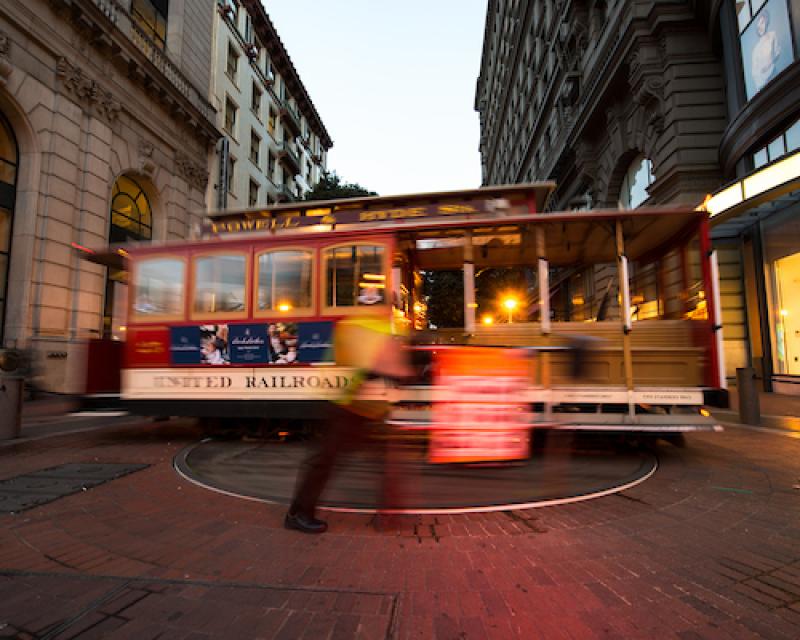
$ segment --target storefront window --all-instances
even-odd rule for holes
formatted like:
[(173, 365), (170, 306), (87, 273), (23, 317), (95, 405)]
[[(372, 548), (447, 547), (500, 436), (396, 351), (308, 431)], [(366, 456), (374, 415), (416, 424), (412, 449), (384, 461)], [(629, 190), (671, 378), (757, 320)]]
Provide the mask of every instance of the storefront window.
[(135, 294), (133, 308), (134, 314), (144, 321), (153, 316), (166, 316), (173, 317), (183, 315), (184, 294), (185, 286), (185, 264), (183, 260), (172, 258), (153, 258), (139, 261), (135, 271)]
[(246, 273), (246, 255), (215, 255), (195, 258), (194, 263), (194, 311), (200, 313), (210, 313), (241, 312), (245, 310)]
[(326, 292), (326, 306), (331, 307), (350, 307), (383, 304), (385, 299), (386, 276), (384, 272), (384, 260), (385, 250), (383, 246), (363, 245), (347, 245), (328, 249), (324, 251), (327, 281)]
[(311, 305), (313, 263), (312, 252), (304, 250), (282, 250), (261, 254), (258, 258), (258, 310), (289, 313), (297, 310), (310, 309)]
[(796, 151), (800, 148), (800, 119), (797, 122), (765, 147), (759, 150), (753, 154), (753, 166), (757, 169), (789, 153)]
[(800, 375), (800, 219), (795, 211), (788, 211), (765, 224), (764, 233), (764, 252), (768, 267), (768, 281), (771, 292), (770, 309), (774, 364), (775, 373), (787, 375)]
[(791, 152), (800, 149), (800, 119), (793, 126), (788, 129), (785, 135), (787, 152)]
[(739, 33), (746, 96), (748, 101), (765, 86), (796, 58), (791, 32), (787, 0), (736, 0), (735, 4)]

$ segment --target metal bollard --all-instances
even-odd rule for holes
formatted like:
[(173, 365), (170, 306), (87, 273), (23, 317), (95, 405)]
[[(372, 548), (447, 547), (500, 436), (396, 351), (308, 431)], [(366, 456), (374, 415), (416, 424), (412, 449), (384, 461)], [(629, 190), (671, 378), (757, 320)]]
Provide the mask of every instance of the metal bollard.
[(757, 387), (755, 369), (750, 367), (736, 369), (737, 381), (737, 389), (739, 401), (739, 419), (742, 424), (759, 425), (761, 417), (759, 395)]
[(20, 436), (24, 378), (21, 371), (22, 361), (21, 354), (14, 350), (0, 350), (0, 440), (16, 438)]

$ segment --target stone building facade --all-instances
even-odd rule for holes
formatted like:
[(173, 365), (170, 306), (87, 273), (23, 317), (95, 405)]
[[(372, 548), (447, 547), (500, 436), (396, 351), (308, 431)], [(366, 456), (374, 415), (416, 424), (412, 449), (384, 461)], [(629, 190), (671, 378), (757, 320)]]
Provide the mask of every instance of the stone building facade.
[(555, 208), (615, 206), (630, 196), (622, 191), (627, 172), (647, 158), (652, 168), (647, 194), (648, 203), (697, 202), (720, 185), (721, 172), (717, 156), (719, 143), (726, 121), (722, 65), (707, 33), (707, 25), (696, 16), (693, 2), (605, 2), (601, 0), (546, 1), (492, 0), (489, 5), (481, 70), (475, 104), (481, 119), (481, 150), (484, 184), (554, 179), (559, 185), (550, 205)]
[(0, 292), (2, 345), (31, 350), (41, 384), (47, 391), (82, 392), (86, 339), (121, 336), (125, 294), (122, 273), (82, 259), (83, 249), (94, 249), (118, 242), (149, 242), (188, 237), (206, 209), (209, 186), (208, 164), (218, 136), (215, 111), (209, 101), (214, 0), (32, 0), (0, 3)]
[(217, 124), (226, 137), (220, 142), (212, 165), (215, 193), (211, 207), (219, 209), (246, 208), (299, 199), (317, 184), (326, 167), (327, 153), (332, 145), (332, 141), (303, 84), (273, 24), (260, 0), (219, 0), (215, 18), (214, 39), (215, 61), (212, 72), (212, 102), (218, 113)]
[[(536, 0), (490, 0), (474, 108), (480, 113), (483, 182), (488, 185), (551, 179), (559, 184), (549, 206), (554, 210), (675, 203), (697, 205), (735, 179), (749, 175), (756, 155), (768, 165), (779, 156), (767, 158), (770, 142), (783, 136), (782, 157), (791, 151), (790, 130), (798, 115), (797, 44), (800, 9), (793, 0), (715, 0), (699, 2), (684, 0)], [(770, 278), (756, 256), (751, 262), (753, 292), (748, 293), (742, 257), (744, 239), (736, 232), (714, 231), (719, 254), (727, 375), (763, 356), (761, 343), (776, 342), (757, 312), (748, 311), (747, 295), (756, 308), (771, 304), (765, 298)], [(759, 14), (771, 4), (782, 25), (782, 56), (756, 91), (749, 62), (742, 64), (743, 56), (754, 48)], [(769, 389), (770, 372), (761, 366), (760, 373)], [(756, 289), (761, 290), (761, 303), (757, 303)]]

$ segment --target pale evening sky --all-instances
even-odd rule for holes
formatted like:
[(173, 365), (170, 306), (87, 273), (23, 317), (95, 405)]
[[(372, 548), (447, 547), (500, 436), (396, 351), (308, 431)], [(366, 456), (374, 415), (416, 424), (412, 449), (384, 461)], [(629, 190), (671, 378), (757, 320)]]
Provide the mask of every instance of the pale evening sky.
[(355, 182), (382, 195), (475, 188), (480, 187), (479, 120), (473, 106), (481, 52), (487, 0), (406, 0), (397, 3), (384, 0), (341, 0), (337, 2), (314, 0), (263, 0), (266, 8), (334, 144), (328, 156), (328, 170), (335, 170), (346, 182)]

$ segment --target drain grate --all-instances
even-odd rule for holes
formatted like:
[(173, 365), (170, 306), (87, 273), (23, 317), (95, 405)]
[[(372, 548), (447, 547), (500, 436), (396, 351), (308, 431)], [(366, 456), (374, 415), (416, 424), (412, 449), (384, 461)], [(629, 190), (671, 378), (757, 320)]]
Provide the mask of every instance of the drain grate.
[(145, 464), (92, 463), (70, 463), (14, 477), (0, 482), (0, 513), (14, 513), (29, 509), (107, 482), (150, 466)]

